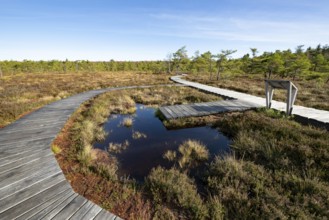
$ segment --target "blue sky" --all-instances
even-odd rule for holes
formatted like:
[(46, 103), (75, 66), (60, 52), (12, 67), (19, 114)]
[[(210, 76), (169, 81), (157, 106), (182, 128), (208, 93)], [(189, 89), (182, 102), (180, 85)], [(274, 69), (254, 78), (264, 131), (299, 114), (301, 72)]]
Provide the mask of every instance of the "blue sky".
[(318, 44), (329, 44), (329, 0), (188, 0), (143, 0), (139, 1), (135, 0), (0, 0), (0, 60), (49, 60), (53, 59), (86, 60), (164, 60), (169, 52), (173, 52), (185, 45), (191, 57), (195, 51), (218, 53), (224, 49), (235, 49), (239, 51), (234, 56), (238, 57), (249, 52), (251, 47), (255, 47), (262, 51), (273, 51), (277, 49), (294, 49), (297, 45), (314, 46)]

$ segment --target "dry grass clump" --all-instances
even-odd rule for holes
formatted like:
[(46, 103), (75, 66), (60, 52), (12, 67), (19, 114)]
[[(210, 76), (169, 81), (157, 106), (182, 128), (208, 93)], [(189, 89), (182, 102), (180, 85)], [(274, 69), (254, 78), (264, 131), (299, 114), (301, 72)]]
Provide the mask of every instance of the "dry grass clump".
[(133, 131), (132, 138), (135, 139), (146, 139), (147, 137), (147, 135), (141, 132), (137, 131)]
[(180, 145), (178, 149), (181, 155), (181, 157), (178, 161), (179, 166), (182, 168), (188, 167), (192, 167), (203, 161), (207, 160), (209, 156), (209, 152), (206, 146), (201, 143), (201, 142), (194, 140), (187, 140)]
[(116, 101), (114, 105), (110, 107), (112, 113), (121, 114), (132, 114), (136, 112), (135, 101), (129, 96), (124, 94), (122, 95), (117, 97)]
[(171, 161), (175, 161), (177, 159), (177, 155), (176, 151), (168, 150), (168, 152), (167, 150), (163, 156), (163, 158), (168, 160)]
[(185, 169), (192, 168), (205, 161), (208, 160), (209, 156), (209, 152), (206, 146), (196, 140), (187, 140), (180, 145), (178, 149), (178, 153), (175, 153), (177, 152), (169, 150), (162, 156), (166, 159), (177, 162), (179, 166), (181, 169)]
[(124, 119), (121, 124), (126, 127), (131, 127), (133, 124), (133, 119), (131, 118), (124, 118)]
[(122, 143), (109, 143), (108, 151), (111, 153), (120, 153), (128, 148), (130, 144), (128, 140), (126, 140)]
[(88, 144), (87, 144), (83, 146), (83, 148), (78, 155), (77, 158), (83, 166), (89, 167), (91, 165), (92, 161), (96, 159), (96, 153), (92, 146)]

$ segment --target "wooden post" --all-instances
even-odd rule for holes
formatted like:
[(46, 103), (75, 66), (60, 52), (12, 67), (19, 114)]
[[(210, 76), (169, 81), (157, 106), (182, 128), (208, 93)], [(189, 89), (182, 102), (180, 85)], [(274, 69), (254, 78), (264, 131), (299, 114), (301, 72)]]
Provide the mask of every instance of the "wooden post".
[(292, 105), (293, 105), (296, 99), (297, 95), (297, 89), (294, 87), (292, 87)]
[(273, 97), (274, 89), (266, 80), (265, 87), (266, 85), (266, 106), (267, 108), (271, 108), (272, 101)]
[(270, 108), (270, 104), (269, 93), (269, 85), (267, 81), (265, 81), (265, 89), (266, 103), (266, 107), (269, 108)]
[(292, 93), (291, 89), (292, 91), (292, 86), (290, 82), (289, 83), (287, 90), (287, 105), (286, 114), (289, 115), (291, 114), (292, 110)]

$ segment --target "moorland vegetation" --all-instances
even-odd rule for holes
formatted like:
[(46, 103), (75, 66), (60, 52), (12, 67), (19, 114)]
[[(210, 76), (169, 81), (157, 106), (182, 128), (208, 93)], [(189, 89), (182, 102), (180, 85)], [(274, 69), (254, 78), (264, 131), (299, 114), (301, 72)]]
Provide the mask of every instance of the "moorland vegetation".
[[(109, 92), (85, 103), (72, 117), (54, 143), (60, 150), (57, 157), (64, 172), (76, 191), (121, 217), (129, 219), (222, 219), (226, 218), (243, 219), (263, 218), (267, 219), (278, 218), (284, 219), (293, 218), (324, 218), (328, 216), (328, 203), (329, 181), (327, 172), (329, 157), (329, 135), (326, 130), (302, 125), (281, 113), (273, 110), (260, 109), (237, 113), (231, 113), (194, 118), (176, 119), (164, 122), (168, 126), (175, 129), (203, 125), (210, 125), (231, 138), (231, 153), (225, 156), (219, 155), (209, 161), (207, 147), (196, 140), (187, 140), (174, 151), (168, 151), (163, 156), (172, 162), (172, 168), (154, 167), (145, 179), (144, 183), (140, 183), (130, 178), (123, 178), (118, 175), (118, 164), (112, 150), (104, 151), (90, 147), (94, 142), (104, 138), (103, 122), (112, 114), (127, 114), (126, 109), (134, 108), (135, 102), (155, 106), (173, 104), (188, 103), (191, 98), (211, 101), (217, 98), (190, 88), (180, 87), (159, 87), (144, 89)], [(207, 169), (196, 177), (191, 174), (191, 170), (198, 165), (205, 165)], [(85, 126), (86, 121), (94, 126)], [(158, 97), (154, 101), (153, 96)], [(117, 103), (121, 103), (118, 108)]]
[[(54, 142), (52, 148), (65, 174), (76, 191), (105, 208), (124, 218), (131, 219), (219, 219), (227, 218), (246, 219), (287, 219), (291, 218), (304, 219), (320, 219), (329, 217), (328, 207), (329, 181), (328, 171), (329, 157), (329, 135), (327, 130), (297, 123), (293, 117), (287, 117), (279, 112), (263, 109), (194, 118), (177, 119), (163, 122), (168, 128), (181, 128), (197, 126), (210, 125), (231, 138), (231, 154), (207, 161), (207, 151), (203, 145), (193, 140), (188, 140), (175, 151), (168, 152), (163, 156), (172, 162), (172, 168), (155, 167), (145, 179), (144, 184), (140, 184), (132, 179), (119, 177), (118, 172), (118, 164), (112, 152), (119, 152), (130, 146), (129, 143), (113, 143), (106, 152), (93, 147), (93, 142), (104, 139), (107, 134), (101, 126), (111, 114), (133, 114), (136, 109), (135, 104), (139, 103), (155, 107), (166, 105), (219, 100), (218, 97), (185, 87), (160, 87), (111, 92), (103, 94), (83, 104), (72, 116)], [(189, 73), (189, 78), (203, 83), (261, 96), (264, 95), (264, 78), (292, 79), (299, 89), (297, 104), (329, 111), (329, 46), (320, 46), (304, 49), (299, 45), (294, 52), (290, 50), (258, 53), (256, 48), (241, 58), (232, 58), (233, 50), (222, 51), (218, 54), (196, 52), (193, 57), (188, 57), (186, 48), (182, 47), (162, 61), (122, 62), (112, 60), (108, 62), (68, 61), (0, 61), (0, 127), (8, 125), (21, 116), (46, 104), (87, 90), (119, 86), (172, 84), (169, 79), (170, 74)], [(198, 183), (190, 174), (190, 169), (199, 164), (206, 164), (206, 170), (198, 179)], [(278, 92), (274, 98), (281, 100), (285, 99), (285, 94)], [(135, 133), (135, 138), (149, 138), (143, 134)], [(126, 126), (131, 126), (134, 122), (127, 117)], [(191, 163), (197, 159), (198, 163)]]

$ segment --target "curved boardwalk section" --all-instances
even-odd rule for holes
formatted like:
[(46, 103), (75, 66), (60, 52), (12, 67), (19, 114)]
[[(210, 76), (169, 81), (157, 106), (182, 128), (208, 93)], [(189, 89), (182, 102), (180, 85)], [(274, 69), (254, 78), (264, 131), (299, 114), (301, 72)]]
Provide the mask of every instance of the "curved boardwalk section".
[[(105, 89), (91, 91), (73, 96), (69, 98), (52, 103), (20, 119), (8, 126), (0, 130), (0, 219), (121, 219), (108, 212), (74, 192), (61, 170), (51, 150), (50, 146), (52, 141), (60, 131), (69, 117), (79, 106), (83, 102), (99, 94), (113, 89)], [(133, 87), (124, 87), (127, 88), (135, 88)]]
[[(257, 105), (261, 107), (266, 107), (266, 100), (267, 99), (247, 94), (226, 89), (223, 89), (206, 85), (185, 80), (180, 78), (183, 76), (175, 76), (170, 78), (175, 82), (188, 86), (219, 95), (228, 97), (246, 102), (248, 102), (253, 105)], [(292, 113), (299, 118), (304, 119), (311, 123), (318, 125), (323, 126), (329, 129), (329, 113), (328, 111), (294, 105)], [(286, 111), (286, 103), (281, 102), (272, 100), (272, 108), (281, 111)]]

